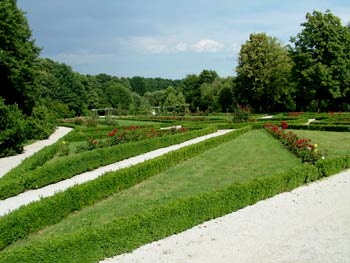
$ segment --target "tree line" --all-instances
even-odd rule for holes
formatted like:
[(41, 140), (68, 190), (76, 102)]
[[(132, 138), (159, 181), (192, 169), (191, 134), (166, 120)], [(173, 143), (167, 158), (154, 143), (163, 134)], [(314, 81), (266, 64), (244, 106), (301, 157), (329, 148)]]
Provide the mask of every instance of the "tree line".
[(232, 112), (238, 107), (246, 107), (255, 112), (298, 111), (350, 111), (350, 25), (344, 26), (339, 18), (333, 15), (329, 10), (324, 13), (317, 11), (306, 14), (306, 21), (301, 24), (302, 31), (290, 39), (290, 44), (284, 45), (275, 38), (264, 33), (253, 33), (241, 47), (234, 76), (222, 78), (214, 70), (204, 70), (199, 74), (190, 74), (179, 80), (139, 77), (121, 78), (104, 74), (86, 75), (76, 72), (68, 65), (45, 58), (40, 58), (40, 49), (36, 46), (24, 14), (17, 6), (15, 0), (1, 0), (0, 5), (0, 138), (0, 158), (11, 143), (27, 139), (47, 137), (54, 128), (56, 119), (88, 114), (91, 109), (114, 107), (118, 114), (148, 114), (155, 109), (162, 113), (181, 114), (188, 112)]

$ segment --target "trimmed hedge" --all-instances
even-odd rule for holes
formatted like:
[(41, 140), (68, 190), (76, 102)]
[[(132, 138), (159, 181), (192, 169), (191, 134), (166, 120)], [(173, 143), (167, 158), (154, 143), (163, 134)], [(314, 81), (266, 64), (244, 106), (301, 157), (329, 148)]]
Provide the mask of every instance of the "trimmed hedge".
[(301, 125), (289, 124), (288, 129), (292, 129), (309, 130), (328, 131), (347, 132), (349, 132), (350, 130), (350, 125)]
[(46, 226), (54, 224), (58, 222), (71, 213), (93, 204), (107, 197), (112, 194), (128, 188), (183, 161), (225, 142), (229, 141), (250, 130), (249, 126), (244, 129), (233, 131), (224, 135), (213, 138), (207, 140), (166, 154), (153, 160), (149, 160), (140, 164), (114, 172), (107, 173), (95, 180), (70, 188), (63, 192), (60, 192), (53, 196), (45, 198), (39, 201), (20, 208), (0, 218), (0, 250), (13, 242), (41, 229)]
[(137, 142), (133, 142), (89, 151), (70, 156), (65, 156), (53, 162), (50, 162), (32, 171), (22, 173), (19, 171), (6, 175), (0, 179), (0, 199), (4, 199), (18, 194), (29, 189), (35, 189), (70, 178), (78, 174), (131, 157), (160, 148), (179, 143), (216, 131), (216, 127), (209, 127), (204, 129), (173, 135), (154, 138)]
[[(12, 177), (20, 177), (25, 173), (32, 171), (38, 167), (41, 166), (51, 159), (59, 150), (59, 145), (60, 144), (56, 143), (55, 144), (48, 146), (45, 147), (35, 154), (30, 157), (29, 157), (22, 161), (22, 163), (14, 168), (4, 175), (5, 178)], [(0, 191), (2, 191), (1, 189), (0, 187)]]
[(350, 155), (345, 155), (345, 156), (328, 159), (318, 161), (315, 166), (318, 167), (319, 171), (322, 176), (329, 176), (350, 168)]
[[(128, 127), (120, 126), (111, 126), (109, 127), (105, 127), (99, 128), (93, 127), (95, 128), (85, 128), (83, 129), (79, 127), (77, 128), (72, 132), (65, 136), (65, 141), (73, 142), (84, 141), (91, 139), (99, 139), (108, 138), (108, 133), (112, 131), (113, 131), (114, 127), (121, 131), (128, 129), (126, 128)], [(153, 128), (156, 126), (144, 125), (140, 126), (138, 125), (134, 125), (140, 127), (141, 127), (141, 129)]]
[(34, 241), (28, 245), (5, 251), (0, 254), (0, 261), (9, 263), (16, 262), (96, 262), (104, 258), (131, 251), (142, 245), (185, 230), (206, 221), (226, 214), (275, 195), (282, 192), (290, 190), (307, 182), (317, 180), (319, 174), (316, 167), (308, 165), (303, 166), (283, 174), (275, 175), (252, 180), (245, 183), (237, 183), (218, 191), (197, 195), (193, 197), (175, 201), (169, 204), (145, 211), (129, 217), (114, 220), (106, 225), (86, 228), (75, 232), (58, 236), (53, 236), (47, 239)]

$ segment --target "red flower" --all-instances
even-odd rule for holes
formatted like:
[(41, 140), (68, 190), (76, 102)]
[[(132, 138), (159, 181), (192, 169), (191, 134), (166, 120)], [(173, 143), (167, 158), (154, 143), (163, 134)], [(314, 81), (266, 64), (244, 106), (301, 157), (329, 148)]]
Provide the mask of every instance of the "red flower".
[(287, 129), (288, 127), (288, 126), (287, 122), (283, 121), (281, 123), (281, 128), (283, 129)]
[(116, 127), (113, 131), (109, 132), (108, 136), (110, 137), (114, 136), (117, 132), (117, 131)]

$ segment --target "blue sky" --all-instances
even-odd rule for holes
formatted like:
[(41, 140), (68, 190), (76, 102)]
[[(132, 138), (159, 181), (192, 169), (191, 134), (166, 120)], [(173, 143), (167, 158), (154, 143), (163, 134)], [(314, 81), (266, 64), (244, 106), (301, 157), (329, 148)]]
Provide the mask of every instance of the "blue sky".
[(216, 70), (220, 76), (233, 76), (240, 47), (248, 39), (249, 34), (263, 32), (278, 39), (287, 45), (291, 36), (295, 36), (301, 29), (300, 24), (305, 21), (305, 14), (314, 10), (323, 11), (329, 9), (346, 24), (350, 21), (350, 3), (346, 0), (296, 0), (292, 1), (270, 0), (176, 0), (72, 0), (17, 0), (18, 6), (25, 12), (37, 45), (42, 48), (41, 56), (69, 64), (77, 71), (84, 74), (92, 74), (105, 73), (117, 76), (142, 76), (149, 77), (182, 78), (189, 74), (198, 74), (204, 69)]

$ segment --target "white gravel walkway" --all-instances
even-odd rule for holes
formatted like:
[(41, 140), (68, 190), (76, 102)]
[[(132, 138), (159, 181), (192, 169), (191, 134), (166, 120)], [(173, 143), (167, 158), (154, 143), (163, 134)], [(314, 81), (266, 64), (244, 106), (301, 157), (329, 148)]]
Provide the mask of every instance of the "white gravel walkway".
[(281, 194), (223, 217), (210, 221), (174, 236), (144, 246), (131, 253), (118, 256), (101, 262), (106, 263), (142, 263), (169, 263), (173, 262), (200, 263), (226, 263), (230, 262), (245, 263), (295, 263), (299, 262), (312, 263), (350, 263), (350, 171), (346, 171), (336, 175), (286, 193)]
[(40, 200), (41, 197), (46, 197), (54, 195), (57, 191), (63, 191), (72, 186), (86, 182), (97, 178), (105, 173), (110, 171), (114, 171), (152, 159), (160, 156), (164, 154), (181, 148), (190, 145), (215, 137), (228, 133), (233, 130), (218, 130), (217, 132), (189, 140), (185, 142), (156, 150), (134, 157), (102, 167), (92, 171), (87, 172), (73, 177), (69, 179), (58, 182), (36, 190), (27, 191), (14, 197), (9, 198), (4, 200), (0, 200), (0, 216), (7, 214), (7, 213), (20, 207), (20, 206), (28, 204), (34, 201)]
[(64, 127), (58, 127), (55, 131), (48, 139), (37, 141), (30, 145), (24, 147), (24, 153), (13, 156), (2, 158), (0, 160), (0, 177), (1, 177), (18, 165), (25, 159), (31, 156), (42, 149), (43, 148), (56, 142), (57, 141), (72, 130), (72, 128)]
[(316, 119), (308, 119), (307, 123), (304, 124), (308, 125), (312, 122), (316, 121)]
[(259, 119), (271, 119), (274, 117), (271, 115), (266, 115), (268, 116), (264, 116)]

